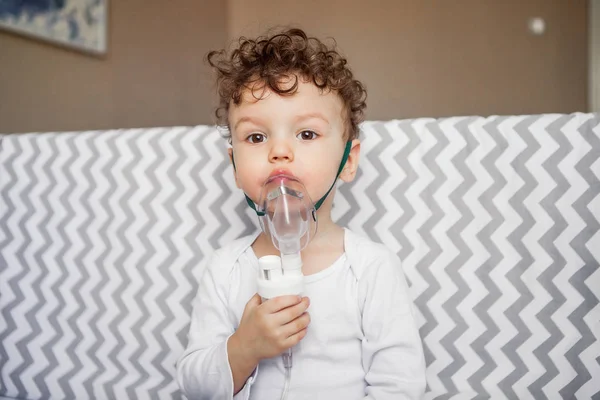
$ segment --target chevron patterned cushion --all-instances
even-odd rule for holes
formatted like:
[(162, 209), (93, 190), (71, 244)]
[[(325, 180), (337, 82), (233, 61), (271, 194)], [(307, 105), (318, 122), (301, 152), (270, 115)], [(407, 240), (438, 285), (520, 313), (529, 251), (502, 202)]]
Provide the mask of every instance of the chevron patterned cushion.
[[(334, 208), (334, 218), (354, 230), (382, 242), (400, 254), (415, 302), (428, 364), (428, 398), (453, 399), (585, 399), (600, 399), (600, 116), (591, 114), (424, 119), (363, 123), (361, 168), (356, 182), (340, 185)], [(175, 362), (185, 346), (190, 306), (207, 254), (220, 245), (256, 229), (255, 219), (233, 183), (231, 168), (225, 156), (226, 143), (212, 127), (152, 129), (9, 135), (0, 137), (0, 396), (30, 399), (181, 399), (174, 377)]]

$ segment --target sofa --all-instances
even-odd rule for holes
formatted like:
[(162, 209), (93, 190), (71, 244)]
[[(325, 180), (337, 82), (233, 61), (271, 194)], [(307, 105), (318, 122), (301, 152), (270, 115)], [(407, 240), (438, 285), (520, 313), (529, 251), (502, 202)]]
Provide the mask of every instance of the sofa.
[[(362, 152), (357, 180), (339, 184), (333, 211), (334, 220), (389, 247), (399, 255), (415, 304), (427, 365), (427, 399), (600, 399), (600, 114), (561, 114), (427, 118), (366, 122), (361, 125)], [(226, 156), (227, 144), (214, 126), (179, 127), (75, 132), (6, 133), (0, 136), (0, 397), (11, 399), (183, 399), (175, 380), (176, 362), (186, 345), (191, 305), (208, 255), (221, 245), (258, 229), (258, 222), (234, 184), (231, 166)]]

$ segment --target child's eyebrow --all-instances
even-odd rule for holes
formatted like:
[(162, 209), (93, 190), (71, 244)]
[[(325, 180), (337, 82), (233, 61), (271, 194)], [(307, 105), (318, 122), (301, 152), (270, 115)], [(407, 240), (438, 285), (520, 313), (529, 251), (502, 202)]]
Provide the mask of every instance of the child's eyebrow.
[(295, 119), (296, 121), (300, 121), (308, 119), (320, 119), (329, 125), (329, 120), (322, 114), (318, 112), (313, 112), (309, 113), (303, 114), (297, 116)]
[(240, 124), (248, 122), (258, 124), (260, 124), (260, 121), (254, 119), (251, 117), (247, 116), (245, 117), (241, 117), (234, 125), (234, 131)]
[[(311, 113), (301, 114), (295, 117), (294, 119), (296, 123), (309, 119), (319, 119), (325, 122), (328, 126), (330, 125), (329, 121), (322, 113), (316, 112), (309, 112)], [(235, 130), (240, 124), (245, 123), (252, 123), (260, 125), (261, 121), (256, 119), (249, 116), (245, 116), (240, 118), (239, 120), (235, 122), (233, 129)]]

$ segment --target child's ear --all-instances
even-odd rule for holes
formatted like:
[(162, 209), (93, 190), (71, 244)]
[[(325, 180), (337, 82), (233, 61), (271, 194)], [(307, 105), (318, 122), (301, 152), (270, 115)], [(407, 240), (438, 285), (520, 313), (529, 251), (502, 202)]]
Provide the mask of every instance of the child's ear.
[(354, 139), (351, 145), (351, 149), (346, 163), (341, 173), (340, 174), (340, 178), (345, 182), (349, 182), (353, 181), (355, 177), (357, 172), (359, 159), (360, 155), (360, 139)]
[[(231, 164), (234, 165), (233, 154), (233, 148), (231, 147), (228, 148), (228, 153), (229, 159)], [(235, 187), (240, 188), (238, 181), (236, 168), (234, 166), (233, 171), (234, 178), (236, 185), (237, 186)]]

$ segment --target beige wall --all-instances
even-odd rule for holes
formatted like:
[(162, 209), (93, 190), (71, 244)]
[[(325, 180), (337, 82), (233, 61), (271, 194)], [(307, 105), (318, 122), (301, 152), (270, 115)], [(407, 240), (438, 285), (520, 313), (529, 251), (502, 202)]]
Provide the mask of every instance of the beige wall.
[[(367, 119), (379, 119), (476, 114), (480, 115), (586, 111), (588, 75), (587, 9), (585, 0), (514, 0), (508, 1), (486, 0), (439, 1), (433, 0), (381, 0), (368, 3), (356, 0), (253, 1), (237, 0), (182, 0), (170, 3), (138, 0), (110, 0), (109, 54), (104, 58), (97, 58), (0, 31), (0, 132), (95, 129), (213, 123), (212, 112), (216, 100), (204, 58), (208, 50), (221, 47), (240, 34), (257, 34), (272, 24), (296, 24), (319, 36), (334, 36), (360, 80), (366, 83), (369, 93)], [(532, 16), (544, 16), (548, 29), (544, 36), (536, 37), (528, 33), (525, 22)]]
[[(357, 77), (366, 83), (369, 95), (367, 117), (371, 119), (384, 119), (423, 116), (510, 114), (587, 111), (587, 2), (583, 0), (471, 0), (449, 1), (423, 0), (373, 0), (367, 8), (362, 0), (280, 0), (276, 2), (265, 0), (229, 0), (229, 36), (252, 35), (262, 31), (271, 24), (297, 24), (317, 36), (334, 36), (353, 67)], [(534, 15), (546, 19), (547, 33), (541, 37), (528, 34), (527, 20)]]
[(213, 102), (210, 97), (210, 73), (203, 60), (208, 49), (224, 47), (226, 40), (226, 3), (221, 1), (199, 0), (179, 0), (176, 7), (161, 1), (126, 0), (111, 0), (109, 4), (109, 54), (104, 58), (98, 58), (0, 31), (0, 132), (20, 132), (44, 130), (69, 130), (181, 125), (205, 123), (211, 120)]

